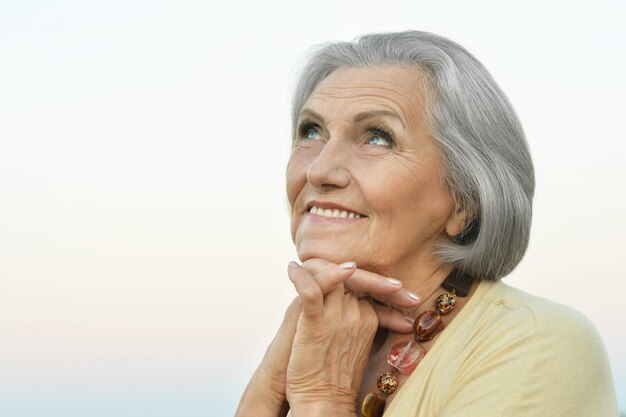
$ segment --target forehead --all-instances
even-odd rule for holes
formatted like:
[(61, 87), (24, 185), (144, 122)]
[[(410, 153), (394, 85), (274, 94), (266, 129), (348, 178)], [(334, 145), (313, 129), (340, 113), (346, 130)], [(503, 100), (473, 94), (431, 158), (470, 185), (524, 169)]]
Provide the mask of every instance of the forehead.
[(424, 114), (425, 104), (425, 98), (424, 89), (426, 84), (422, 73), (414, 68), (392, 66), (388, 67), (360, 68), (343, 67), (336, 70), (318, 84), (304, 106), (316, 110), (329, 112), (339, 117), (343, 114), (364, 110), (390, 110), (395, 113), (409, 125), (421, 120)]

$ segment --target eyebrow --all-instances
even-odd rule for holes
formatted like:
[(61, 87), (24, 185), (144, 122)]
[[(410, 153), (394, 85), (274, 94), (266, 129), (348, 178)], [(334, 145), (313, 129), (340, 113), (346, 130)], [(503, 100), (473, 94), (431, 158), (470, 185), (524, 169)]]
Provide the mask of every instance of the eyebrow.
[(355, 123), (363, 120), (369, 118), (382, 116), (386, 116), (394, 118), (398, 120), (404, 128), (404, 124), (403, 121), (395, 112), (387, 110), (372, 110), (374, 111), (369, 111), (358, 113), (353, 119)]
[[(397, 119), (402, 125), (404, 129), (405, 127), (403, 120), (394, 112), (387, 110), (374, 110), (370, 111), (367, 111), (356, 114), (353, 120), (356, 124), (357, 123), (368, 118), (383, 116), (391, 117)], [(319, 120), (323, 123), (326, 123), (324, 118), (318, 113), (308, 108), (306, 108), (301, 111), (300, 115), (309, 115)]]

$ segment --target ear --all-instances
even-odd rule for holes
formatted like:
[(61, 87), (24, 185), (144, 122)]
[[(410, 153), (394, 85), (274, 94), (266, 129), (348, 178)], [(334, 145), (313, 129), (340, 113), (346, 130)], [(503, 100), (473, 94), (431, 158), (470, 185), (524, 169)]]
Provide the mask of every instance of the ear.
[(447, 235), (453, 237), (459, 235), (465, 228), (467, 224), (467, 212), (457, 207), (451, 214), (446, 224), (445, 229)]

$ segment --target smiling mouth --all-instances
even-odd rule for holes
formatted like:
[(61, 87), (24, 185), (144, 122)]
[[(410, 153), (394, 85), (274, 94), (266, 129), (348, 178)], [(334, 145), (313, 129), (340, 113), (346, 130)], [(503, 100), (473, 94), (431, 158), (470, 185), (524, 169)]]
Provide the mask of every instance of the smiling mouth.
[(359, 213), (349, 211), (345, 210), (333, 209), (326, 209), (316, 206), (310, 207), (309, 213), (319, 216), (323, 217), (332, 218), (339, 218), (358, 219), (367, 216), (364, 216)]

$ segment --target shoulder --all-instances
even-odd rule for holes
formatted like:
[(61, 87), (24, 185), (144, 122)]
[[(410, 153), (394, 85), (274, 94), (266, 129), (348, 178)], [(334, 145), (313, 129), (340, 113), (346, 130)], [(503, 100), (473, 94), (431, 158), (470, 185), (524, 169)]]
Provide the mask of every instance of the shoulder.
[[(484, 371), (496, 379), (485, 376), (494, 383), (509, 384), (505, 409), (512, 415), (534, 415), (530, 410), (556, 411), (542, 404), (549, 403), (560, 409), (556, 416), (569, 409), (571, 415), (608, 415), (599, 413), (608, 411), (616, 401), (608, 360), (601, 340), (593, 324), (582, 314), (571, 307), (530, 294), (500, 282), (486, 284), (475, 306), (475, 317), (481, 324), (472, 327), (477, 333), (474, 356), (481, 359), (475, 364), (474, 377)], [(489, 371), (495, 365), (500, 371)]]
[[(459, 323), (454, 332), (454, 338), (469, 342), (477, 352), (475, 356), (479, 357), (494, 354), (502, 355), (509, 350), (519, 355), (520, 351), (529, 352), (533, 350), (544, 351), (544, 346), (553, 349), (561, 344), (563, 349), (573, 349), (572, 344), (591, 341), (595, 343), (600, 343), (599, 337), (594, 327), (588, 319), (573, 308), (533, 295), (500, 282), (482, 282), (477, 290), (457, 319)], [(450, 324), (455, 325), (454, 321)]]
[(585, 347), (603, 352), (601, 340), (594, 326), (588, 318), (574, 308), (526, 292), (503, 283), (499, 282), (491, 284), (483, 294), (480, 300), (487, 315), (492, 318), (494, 326), (501, 327), (511, 336), (520, 335), (529, 342), (537, 343), (539, 349), (544, 345), (554, 348), (559, 346), (565, 349), (579, 352)]
[(474, 416), (493, 417), (604, 417), (617, 415), (617, 403), (607, 358), (601, 341), (594, 327), (587, 318), (573, 308), (533, 295), (499, 282), (483, 282), (447, 328), (405, 385), (412, 388), (411, 395), (400, 396), (407, 404), (403, 410), (417, 410), (414, 415), (436, 415), (440, 417)]

